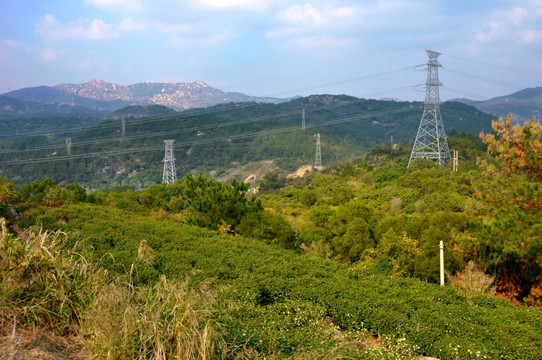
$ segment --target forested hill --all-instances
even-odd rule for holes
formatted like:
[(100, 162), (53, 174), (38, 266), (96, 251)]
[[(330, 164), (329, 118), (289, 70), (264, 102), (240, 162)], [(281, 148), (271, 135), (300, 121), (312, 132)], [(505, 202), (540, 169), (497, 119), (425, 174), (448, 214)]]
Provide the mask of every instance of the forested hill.
[[(321, 133), (322, 163), (327, 166), (361, 155), (374, 146), (385, 142), (410, 143), (414, 140), (423, 110), (423, 103), (368, 100), (346, 96), (314, 95), (280, 104), (244, 103), (219, 105), (204, 109), (196, 109), (165, 115), (161, 107), (158, 116), (125, 118), (125, 136), (121, 137), (121, 120), (106, 120), (91, 128), (79, 131), (62, 132), (58, 131), (42, 136), (27, 136), (2, 139), (0, 151), (0, 171), (12, 181), (21, 184), (48, 177), (59, 183), (75, 182), (91, 188), (105, 188), (114, 186), (145, 187), (161, 182), (165, 139), (174, 139), (177, 174), (179, 178), (190, 172), (203, 172), (217, 178), (236, 176), (240, 179), (254, 173), (260, 176), (269, 171), (290, 172), (303, 165), (313, 164), (315, 156), (316, 134)], [(452, 102), (442, 104), (441, 111), (446, 130), (477, 134), (482, 130), (489, 130), (493, 117), (465, 104)], [(301, 129), (303, 107), (305, 111), (306, 129)], [(67, 155), (66, 137), (71, 139), (70, 156)]]
[(510, 113), (514, 114), (514, 119), (521, 123), (533, 117), (533, 116), (539, 118), (542, 114), (542, 87), (534, 87), (521, 90), (509, 95), (497, 97), (483, 101), (478, 101), (463, 99), (457, 100), (473, 106), (474, 106), (482, 111), (492, 114), (496, 116), (506, 118)]

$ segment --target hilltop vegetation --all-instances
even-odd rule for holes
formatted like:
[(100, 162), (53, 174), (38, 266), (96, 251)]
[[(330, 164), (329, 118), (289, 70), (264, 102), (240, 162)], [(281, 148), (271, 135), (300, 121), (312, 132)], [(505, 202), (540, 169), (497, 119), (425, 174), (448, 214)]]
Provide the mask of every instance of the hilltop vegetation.
[[(30, 183), (33, 179), (49, 177), (57, 183), (77, 183), (95, 190), (120, 186), (135, 188), (147, 187), (161, 182), (164, 151), (163, 139), (174, 139), (177, 171), (179, 179), (190, 173), (196, 174), (202, 172), (214, 178), (232, 177), (244, 166), (251, 163), (273, 162), (273, 167), (283, 173), (292, 172), (301, 166), (314, 163), (316, 133), (320, 133), (322, 141), (322, 157), (325, 167), (360, 156), (376, 145), (391, 141), (392, 136), (395, 143), (408, 143), (414, 139), (421, 116), (421, 104), (413, 103), (359, 99), (347, 96), (316, 95), (297, 99), (281, 104), (258, 104), (252, 103), (220, 105), (207, 109), (193, 110), (167, 115), (162, 107), (154, 107), (158, 112), (152, 117), (126, 118), (126, 136), (121, 138), (121, 120), (107, 120), (92, 128), (76, 133), (63, 133), (3, 140), (0, 149), (0, 163), (4, 174), (19, 185)], [(491, 117), (461, 103), (444, 103), (441, 109), (447, 130), (476, 134), (490, 127)], [(305, 107), (307, 129), (301, 131), (301, 115)], [(72, 138), (71, 156), (67, 156), (66, 137)], [(140, 107), (131, 107), (120, 112), (125, 113), (142, 112)], [(236, 179), (242, 181), (248, 175), (241, 172)]]
[(458, 101), (474, 106), (482, 111), (492, 114), (498, 117), (506, 117), (510, 113), (514, 114), (515, 119), (514, 120), (521, 123), (533, 117), (533, 116), (539, 118), (542, 114), (542, 87), (537, 87), (533, 88), (527, 88), (506, 96), (502, 96), (483, 101), (478, 101), (463, 99), (459, 99)]
[[(15, 318), (22, 326), (31, 325), (77, 336), (82, 347), (95, 354), (115, 359), (144, 358), (164, 359), (178, 356), (197, 359), (300, 358), (406, 359), (422, 355), (445, 359), (541, 359), (542, 295), (541, 193), (542, 126), (530, 121), (522, 128), (501, 120), (493, 124), (494, 133), (482, 135), (483, 142), (471, 135), (456, 133), (449, 140), (461, 153), (459, 172), (435, 168), (432, 162), (418, 161), (407, 170), (408, 148), (388, 143), (374, 147), (367, 155), (297, 179), (288, 179), (279, 174), (266, 176), (258, 196), (247, 195), (247, 184), (218, 182), (202, 175), (167, 185), (153, 185), (140, 192), (125, 188), (87, 194), (81, 186), (72, 184), (62, 187), (47, 179), (16, 188), (4, 178), (0, 184), (0, 213), (10, 224), (2, 231), (0, 281), (2, 322)], [(438, 241), (445, 242), (445, 265), (450, 285), (438, 287)]]

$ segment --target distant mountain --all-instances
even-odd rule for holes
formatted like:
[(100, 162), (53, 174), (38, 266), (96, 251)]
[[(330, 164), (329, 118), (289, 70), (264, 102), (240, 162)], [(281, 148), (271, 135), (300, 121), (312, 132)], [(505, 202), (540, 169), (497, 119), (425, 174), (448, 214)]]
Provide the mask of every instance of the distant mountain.
[(0, 137), (7, 137), (23, 133), (42, 132), (79, 127), (85, 127), (93, 125), (100, 121), (100, 117), (96, 117), (96, 112), (82, 106), (69, 104), (49, 103), (43, 103), (32, 101), (23, 101), (5, 96), (0, 96)]
[(84, 106), (92, 110), (110, 112), (129, 105), (147, 105), (151, 104), (162, 105), (177, 110), (208, 107), (219, 104), (236, 102), (280, 103), (287, 100), (268, 97), (256, 97), (234, 92), (226, 92), (212, 87), (201, 81), (186, 83), (171, 83), (167, 82), (161, 83), (146, 82), (125, 86), (100, 80), (92, 80), (85, 83), (77, 84), (58, 84), (53, 87), (42, 86), (22, 89), (9, 92), (2, 95), (21, 100), (28, 100), (46, 103), (64, 103)]
[(533, 117), (534, 116), (538, 118), (542, 117), (542, 87), (537, 87), (535, 88), (528, 88), (506, 96), (497, 97), (484, 101), (477, 101), (465, 99), (455, 99), (455, 100), (475, 107), (483, 111), (496, 116), (505, 118), (512, 112), (515, 121), (522, 123), (524, 121)]
[(3, 94), (4, 96), (22, 101), (31, 101), (37, 103), (56, 105), (69, 105), (69, 106), (85, 108), (85, 112), (90, 110), (96, 115), (102, 115), (131, 104), (131, 101), (116, 99), (112, 101), (107, 101), (80, 96), (74, 93), (67, 92), (61, 89), (55, 87), (41, 86), (20, 89)]
[(23, 101), (7, 96), (0, 96), (0, 118), (25, 117), (39, 117), (59, 115), (93, 115), (93, 112), (87, 108), (78, 105), (62, 103), (45, 103), (33, 101)]

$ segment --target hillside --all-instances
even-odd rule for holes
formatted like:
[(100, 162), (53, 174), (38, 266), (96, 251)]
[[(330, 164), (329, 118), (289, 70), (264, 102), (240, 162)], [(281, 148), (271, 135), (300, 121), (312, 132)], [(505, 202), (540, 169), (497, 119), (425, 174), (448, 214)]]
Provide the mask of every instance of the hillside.
[[(161, 182), (164, 151), (163, 139), (174, 139), (177, 173), (179, 178), (190, 172), (204, 172), (213, 176), (231, 178), (242, 167), (250, 163), (273, 162), (273, 168), (283, 172), (292, 172), (301, 166), (314, 163), (316, 133), (321, 133), (322, 162), (327, 166), (361, 155), (375, 145), (393, 140), (397, 143), (409, 143), (414, 139), (421, 116), (421, 103), (368, 100), (345, 96), (317, 95), (278, 104), (247, 103), (218, 105), (212, 108), (190, 110), (165, 116), (161, 107), (159, 112), (146, 112), (155, 116), (144, 118), (126, 118), (126, 135), (121, 139), (119, 120), (106, 120), (95, 127), (76, 133), (54, 135), (5, 141), (0, 148), (0, 163), (4, 174), (21, 185), (37, 178), (50, 177), (57, 182), (76, 182), (92, 188), (117, 186), (144, 187)], [(461, 103), (444, 103), (441, 110), (446, 130), (477, 134), (484, 129), (490, 129), (491, 116)], [(305, 107), (307, 129), (301, 130), (301, 112)], [(71, 156), (67, 157), (66, 140), (69, 135), (72, 141)], [(237, 179), (242, 181), (251, 174), (240, 172)], [(18, 163), (8, 166), (10, 161)], [(143, 109), (138, 107), (125, 110)]]
[[(58, 186), (49, 179), (17, 188), (0, 177), (0, 214), (2, 226), (0, 241), (0, 279), (5, 279), (0, 292), (0, 343), (9, 355), (32, 348), (39, 340), (35, 334), (55, 332), (64, 357), (78, 358), (77, 352), (87, 351), (86, 358), (105, 356), (117, 359), (145, 359), (160, 351), (165, 358), (179, 354), (191, 359), (303, 359), (344, 358), (365, 360), (444, 359), (539, 359), (542, 355), (541, 267), (536, 257), (540, 254), (541, 194), (537, 189), (540, 173), (533, 155), (540, 154), (541, 141), (526, 143), (517, 135), (530, 133), (540, 140), (541, 125), (533, 124), (530, 129), (515, 131), (497, 142), (502, 146), (494, 158), (485, 154), (483, 141), (471, 134), (451, 136), (450, 142), (461, 151), (460, 171), (432, 167), (422, 161), (407, 170), (408, 148), (386, 144), (375, 147), (366, 155), (299, 179), (266, 176), (265, 194), (247, 196), (248, 186), (240, 182), (222, 183), (203, 176), (189, 176), (171, 185), (154, 185), (142, 191), (123, 189), (88, 194), (79, 185)], [(439, 240), (444, 242), (446, 286), (439, 286)], [(527, 158), (503, 161), (503, 152), (515, 153), (522, 146)], [(510, 231), (511, 222), (522, 231)], [(22, 343), (12, 341), (20, 335)]]
[[(19, 134), (40, 133), (55, 131), (62, 129), (68, 129), (88, 127), (99, 123), (101, 120), (100, 116), (103, 112), (94, 111), (82, 106), (70, 104), (48, 104), (31, 101), (22, 101), (4, 96), (0, 96), (0, 138), (11, 137)], [(16, 146), (24, 146), (27, 140), (23, 139)]]
[(114, 111), (107, 115), (102, 118), (112, 120), (116, 119), (135, 118), (149, 117), (162, 116), (166, 116), (171, 115), (177, 113), (171, 109), (161, 105), (132, 105)]
[(496, 116), (506, 118), (510, 114), (514, 114), (514, 120), (522, 124), (526, 120), (530, 119), (534, 116), (539, 119), (542, 115), (542, 87), (537, 87), (533, 88), (524, 89), (509, 95), (494, 98), (484, 101), (478, 101), (463, 99), (458, 99), (456, 100), (473, 106), (480, 110)]

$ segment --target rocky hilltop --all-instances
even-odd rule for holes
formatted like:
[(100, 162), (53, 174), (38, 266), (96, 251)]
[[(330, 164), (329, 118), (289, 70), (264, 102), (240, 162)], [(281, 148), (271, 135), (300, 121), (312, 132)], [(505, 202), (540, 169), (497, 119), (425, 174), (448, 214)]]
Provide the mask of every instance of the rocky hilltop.
[(109, 83), (102, 80), (92, 80), (88, 82), (79, 84), (56, 84), (54, 88), (63, 92), (76, 95), (81, 97), (104, 101), (113, 101), (120, 100), (141, 105), (154, 104), (166, 106), (176, 110), (212, 106), (217, 104), (233, 102), (250, 102), (281, 103), (283, 100), (275, 98), (259, 97), (255, 97), (233, 92), (227, 92), (211, 87), (202, 81), (198, 81), (187, 83), (174, 83), (166, 82), (162, 83), (146, 82), (125, 86), (113, 83)]

